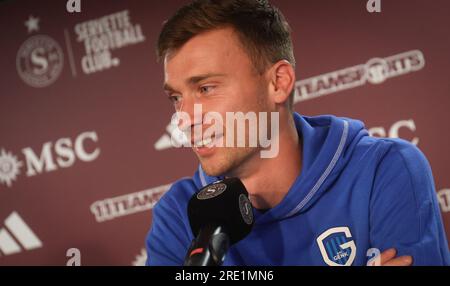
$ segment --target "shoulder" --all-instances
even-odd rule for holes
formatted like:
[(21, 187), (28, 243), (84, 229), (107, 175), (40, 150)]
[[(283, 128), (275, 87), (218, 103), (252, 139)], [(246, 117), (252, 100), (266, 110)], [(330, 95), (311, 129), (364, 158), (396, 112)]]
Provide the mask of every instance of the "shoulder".
[(435, 195), (434, 184), (431, 168), (428, 161), (423, 153), (418, 147), (411, 143), (401, 139), (379, 138), (372, 138), (372, 143), (375, 148), (382, 150), (377, 161), (376, 171), (374, 181), (375, 192), (392, 199), (392, 201), (411, 199), (411, 203), (418, 207), (421, 205), (430, 203)]
[(432, 180), (431, 168), (428, 161), (422, 151), (418, 147), (411, 143), (402, 139), (393, 139), (383, 138), (378, 140), (380, 141), (385, 145), (386, 151), (380, 163), (378, 172), (381, 172), (385, 169), (391, 172), (407, 173), (412, 181), (418, 183), (423, 183), (422, 180)]
[(195, 184), (194, 179), (189, 177), (185, 177), (180, 179), (176, 181), (171, 185), (169, 189), (160, 199), (155, 208), (157, 209), (166, 206), (176, 207), (177, 209), (182, 208), (184, 209), (192, 196), (198, 190)]
[(430, 167), (426, 158), (422, 151), (416, 146), (408, 141), (397, 138), (379, 138), (368, 136), (364, 136), (357, 144), (355, 150), (359, 153), (366, 153), (375, 154), (378, 159), (373, 163), (377, 163), (392, 166), (403, 167), (414, 174), (425, 169), (429, 169)]
[(403, 195), (412, 196), (419, 201), (427, 200), (429, 201), (434, 193), (434, 183), (430, 165), (424, 154), (418, 147), (406, 140), (395, 138), (379, 138), (368, 136), (364, 136), (355, 144), (353, 152), (348, 155), (354, 163), (358, 166), (359, 170), (365, 169), (369, 169), (372, 175), (368, 179), (373, 183), (372, 195), (383, 194), (384, 197), (389, 195), (398, 199)]

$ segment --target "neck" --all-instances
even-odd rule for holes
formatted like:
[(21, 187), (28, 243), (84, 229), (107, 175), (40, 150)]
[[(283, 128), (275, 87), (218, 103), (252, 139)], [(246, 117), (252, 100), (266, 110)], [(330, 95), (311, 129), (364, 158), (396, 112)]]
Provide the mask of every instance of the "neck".
[(242, 181), (249, 193), (252, 204), (256, 209), (269, 209), (274, 207), (280, 203), (286, 195), (296, 179), (299, 175), (301, 170), (301, 161), (302, 152), (301, 143), (294, 123), (293, 118), (289, 118), (284, 129), (280, 128), (279, 141), (279, 151), (278, 156), (268, 159), (264, 159), (260, 158), (259, 151), (250, 161), (243, 172), (237, 175)]

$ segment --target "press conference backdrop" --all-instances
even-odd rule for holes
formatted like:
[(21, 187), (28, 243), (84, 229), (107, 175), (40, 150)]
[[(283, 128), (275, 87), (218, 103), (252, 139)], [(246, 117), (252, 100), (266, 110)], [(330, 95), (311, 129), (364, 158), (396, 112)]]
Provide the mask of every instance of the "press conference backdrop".
[[(81, 1), (81, 13), (68, 13), (65, 0), (8, 0), (0, 4), (0, 265), (60, 265), (73, 264), (70, 259), (81, 254), (81, 265), (143, 265), (146, 258), (144, 241), (152, 220), (152, 207), (176, 179), (194, 174), (198, 162), (189, 148), (171, 148), (169, 124), (173, 111), (162, 90), (163, 67), (156, 62), (154, 47), (163, 22), (187, 1), (176, 0), (156, 1), (128, 0), (109, 0)], [(449, 236), (450, 230), (449, 122), (450, 91), (449, 76), (450, 65), (449, 12), (450, 4), (447, 0), (421, 1), (381, 1), (381, 12), (368, 13), (365, 0), (332, 1), (304, 0), (272, 0), (284, 13), (292, 27), (297, 67), (295, 110), (304, 115), (334, 114), (363, 120), (373, 136), (402, 138), (413, 142), (425, 153), (431, 164), (442, 214)], [(100, 26), (107, 21), (111, 31), (88, 28)]]

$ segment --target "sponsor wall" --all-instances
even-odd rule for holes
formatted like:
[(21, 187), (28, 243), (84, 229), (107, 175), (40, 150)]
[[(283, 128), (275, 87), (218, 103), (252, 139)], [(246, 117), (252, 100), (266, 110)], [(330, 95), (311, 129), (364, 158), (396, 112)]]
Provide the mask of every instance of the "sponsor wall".
[[(175, 180), (193, 174), (197, 165), (196, 158), (189, 149), (171, 148), (170, 135), (173, 127), (169, 124), (173, 111), (162, 90), (163, 69), (156, 61), (154, 47), (162, 22), (186, 1), (170, 0), (165, 2), (133, 0), (111, 1), (105, 0), (81, 1), (81, 13), (67, 13), (65, 1), (40, 1), (10, 0), (0, 4), (0, 265), (66, 265), (74, 253), (81, 255), (81, 265), (142, 265), (145, 260), (144, 240), (151, 223), (153, 206)], [(292, 27), (297, 62), (296, 111), (306, 115), (331, 114), (362, 119), (373, 136), (403, 138), (415, 144), (427, 155), (434, 173), (437, 194), (447, 230), (450, 236), (450, 182), (447, 165), (450, 160), (447, 110), (450, 105), (448, 79), (450, 39), (446, 37), (450, 21), (446, 13), (450, 5), (447, 1), (382, 1), (382, 13), (368, 13), (365, 1), (272, 0), (284, 13)]]

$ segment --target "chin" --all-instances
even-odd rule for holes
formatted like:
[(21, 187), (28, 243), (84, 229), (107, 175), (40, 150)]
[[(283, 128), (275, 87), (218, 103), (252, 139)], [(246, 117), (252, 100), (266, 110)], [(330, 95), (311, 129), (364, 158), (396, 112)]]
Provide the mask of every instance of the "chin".
[(201, 161), (200, 163), (203, 170), (208, 176), (217, 177), (223, 175), (225, 172), (226, 174), (226, 168), (217, 163), (213, 162), (203, 162)]
[(207, 158), (200, 158), (200, 163), (204, 172), (209, 176), (216, 177), (225, 175), (231, 173), (235, 168), (241, 164), (243, 160), (238, 158), (240, 157), (235, 154), (215, 154), (214, 156)]

